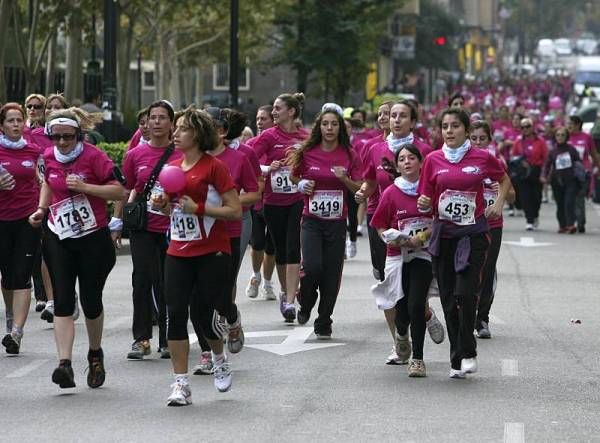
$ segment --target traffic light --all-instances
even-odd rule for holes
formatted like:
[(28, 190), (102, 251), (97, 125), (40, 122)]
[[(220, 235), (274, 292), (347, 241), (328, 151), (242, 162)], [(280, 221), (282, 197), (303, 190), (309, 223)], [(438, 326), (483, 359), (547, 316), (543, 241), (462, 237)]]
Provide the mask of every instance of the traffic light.
[(445, 46), (447, 42), (447, 40), (445, 36), (438, 36), (433, 39), (433, 43), (437, 46)]

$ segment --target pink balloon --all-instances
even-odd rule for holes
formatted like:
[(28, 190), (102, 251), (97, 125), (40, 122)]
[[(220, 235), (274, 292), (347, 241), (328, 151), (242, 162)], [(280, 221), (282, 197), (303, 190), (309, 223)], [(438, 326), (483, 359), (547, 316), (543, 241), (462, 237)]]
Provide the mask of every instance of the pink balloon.
[(182, 169), (176, 166), (165, 166), (159, 174), (158, 179), (164, 190), (168, 193), (178, 193), (182, 191), (185, 187), (185, 174)]

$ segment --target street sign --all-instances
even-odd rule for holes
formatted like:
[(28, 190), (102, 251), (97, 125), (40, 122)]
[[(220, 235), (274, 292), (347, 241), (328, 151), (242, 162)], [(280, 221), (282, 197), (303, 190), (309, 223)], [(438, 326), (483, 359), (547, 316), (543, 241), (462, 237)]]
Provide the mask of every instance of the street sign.
[(401, 35), (397, 36), (394, 36), (392, 40), (392, 54), (394, 58), (401, 60), (405, 60), (414, 59), (415, 55), (415, 49), (416, 39), (415, 35)]

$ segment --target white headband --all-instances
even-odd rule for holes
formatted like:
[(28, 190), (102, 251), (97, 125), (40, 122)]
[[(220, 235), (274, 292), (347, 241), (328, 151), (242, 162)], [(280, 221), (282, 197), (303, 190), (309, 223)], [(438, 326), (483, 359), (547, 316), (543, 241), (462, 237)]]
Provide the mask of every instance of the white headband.
[(338, 104), (334, 103), (326, 103), (322, 106), (321, 113), (330, 112), (334, 112), (343, 117), (343, 111), (341, 107)]
[(80, 127), (79, 123), (75, 120), (71, 118), (62, 117), (58, 117), (58, 118), (53, 119), (46, 123), (45, 130), (46, 131), (44, 131), (46, 135), (50, 135), (51, 131), (49, 130), (55, 125), (61, 125), (73, 127), (79, 129), (80, 129)]

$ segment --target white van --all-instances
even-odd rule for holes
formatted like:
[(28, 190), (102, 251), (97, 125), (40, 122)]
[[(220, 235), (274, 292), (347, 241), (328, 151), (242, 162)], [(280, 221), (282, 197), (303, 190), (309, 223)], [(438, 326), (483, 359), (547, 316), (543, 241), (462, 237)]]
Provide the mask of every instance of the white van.
[(553, 40), (549, 39), (539, 39), (536, 51), (537, 55), (540, 59), (548, 59), (554, 58), (555, 54), (555, 46)]
[(579, 57), (576, 65), (574, 87), (574, 91), (577, 95), (581, 95), (586, 85), (589, 85), (595, 93), (596, 97), (600, 98), (600, 56), (587, 56), (585, 57)]

